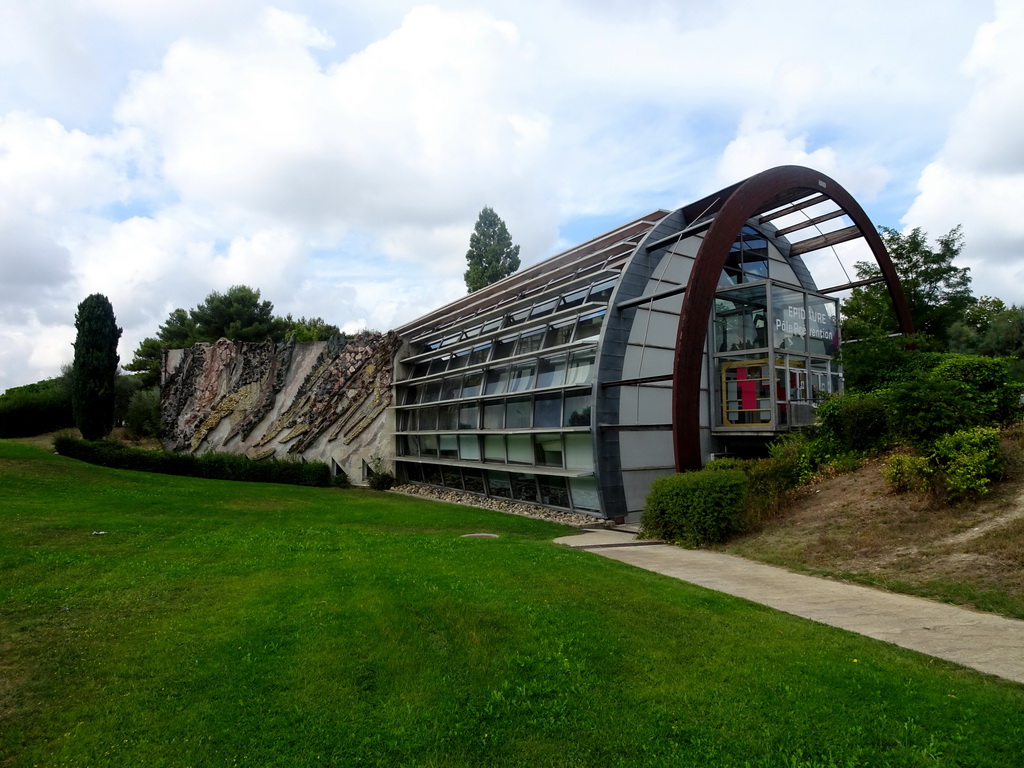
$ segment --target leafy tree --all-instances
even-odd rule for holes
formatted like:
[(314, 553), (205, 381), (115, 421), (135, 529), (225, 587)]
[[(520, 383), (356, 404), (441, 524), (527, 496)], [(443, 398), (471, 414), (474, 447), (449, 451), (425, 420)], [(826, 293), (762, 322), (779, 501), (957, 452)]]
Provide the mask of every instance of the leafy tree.
[(79, 304), (75, 323), (77, 332), (72, 370), (72, 405), (76, 423), (85, 440), (97, 440), (110, 433), (113, 426), (118, 361), (117, 346), (123, 329), (118, 328), (112, 307), (108, 299), (101, 294), (92, 294)]
[(231, 286), (224, 294), (215, 291), (209, 294), (204, 301), (191, 310), (179, 308), (172, 311), (165, 322), (158, 329), (157, 336), (144, 339), (134, 353), (133, 360), (124, 369), (142, 373), (142, 387), (158, 386), (164, 351), (168, 349), (185, 348), (201, 342), (214, 342), (221, 338), (244, 341), (283, 340), (296, 323), (307, 323), (304, 318), (299, 321), (276, 317), (273, 313), (273, 303), (260, 299), (260, 291), (243, 285)]
[(293, 319), (290, 313), (283, 319), (288, 329), (285, 333), (285, 338), (291, 339), (297, 342), (304, 342), (325, 341), (334, 336), (342, 334), (337, 326), (327, 323), (323, 318), (319, 317)]
[(949, 334), (951, 351), (969, 354), (978, 354), (987, 356), (1024, 358), (1024, 307), (1015, 306), (1007, 307), (1001, 300), (990, 297), (982, 297), (962, 318), (951, 326)]
[[(915, 330), (935, 337), (945, 344), (951, 326), (965, 314), (976, 301), (971, 293), (969, 268), (957, 268), (953, 262), (963, 249), (962, 227), (958, 226), (936, 240), (934, 250), (928, 245), (927, 234), (917, 227), (905, 235), (891, 228), (880, 227), (879, 231), (903, 288)], [(896, 319), (886, 287), (882, 282), (854, 289), (842, 306), (844, 339), (868, 339), (886, 335), (897, 331)], [(875, 262), (858, 262), (855, 266), (859, 279), (881, 277), (881, 271)]]
[(519, 255), (520, 245), (513, 245), (511, 237), (503, 220), (489, 207), (484, 207), (480, 213), (472, 235), (466, 257), (468, 267), (464, 275), (468, 291), (473, 292), (500, 280), (518, 270), (520, 263)]
[(195, 326), (197, 340), (211, 342), (223, 338), (242, 341), (282, 340), (287, 329), (284, 320), (274, 316), (272, 302), (265, 300), (260, 302), (260, 291), (243, 285), (237, 285), (229, 288), (224, 294), (214, 291), (204, 301), (188, 314)]

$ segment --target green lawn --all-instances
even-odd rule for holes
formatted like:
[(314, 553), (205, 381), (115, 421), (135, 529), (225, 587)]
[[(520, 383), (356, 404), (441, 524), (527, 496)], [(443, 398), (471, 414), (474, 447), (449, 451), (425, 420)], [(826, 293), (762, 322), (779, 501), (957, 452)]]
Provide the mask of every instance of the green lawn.
[[(14, 441), (0, 441), (0, 766), (638, 766), (1018, 766), (1024, 750), (1024, 687), (550, 543), (568, 529), (548, 523), (388, 494), (209, 481), (91, 467)], [(499, 539), (459, 538), (469, 532), (498, 532)]]

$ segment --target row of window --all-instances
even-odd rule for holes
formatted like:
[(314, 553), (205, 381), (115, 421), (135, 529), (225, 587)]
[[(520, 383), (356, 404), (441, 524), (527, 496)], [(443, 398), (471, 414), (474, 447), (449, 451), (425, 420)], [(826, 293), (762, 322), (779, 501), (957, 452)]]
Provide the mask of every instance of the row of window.
[(501, 430), (570, 427), (590, 427), (592, 397), (589, 389), (570, 392), (552, 392), (484, 401), (472, 400), (450, 405), (403, 409), (398, 412), (398, 432), (460, 430)]
[(599, 509), (596, 481), (594, 477), (571, 478), (465, 467), (452, 467), (428, 464), (402, 463), (399, 470), (408, 482), (417, 482), (496, 497), (590, 512)]
[(578, 351), (523, 361), (511, 366), (493, 367), (485, 371), (474, 371), (405, 387), (403, 404), (415, 404), (454, 400), (485, 395), (497, 395), (551, 387), (587, 385), (591, 380), (596, 353), (592, 346)]
[(531, 306), (527, 306), (508, 314), (451, 334), (425, 345), (425, 351), (429, 351), (449, 347), (462, 341), (484, 335), (503, 328), (508, 328), (524, 322), (580, 306), (586, 303), (596, 303), (607, 304), (618, 278), (611, 277), (596, 284), (573, 289), (563, 294), (546, 298)]
[(494, 361), (532, 353), (540, 350), (593, 338), (600, 332), (606, 310), (602, 309), (577, 317), (572, 317), (558, 322), (491, 340), (474, 347), (420, 361), (415, 364), (409, 378), (417, 378), (467, 368), (475, 367)]
[(400, 436), (398, 446), (400, 456), (525, 465), (573, 470), (593, 470), (593, 453), (591, 433), (554, 433), (484, 434), (433, 434)]

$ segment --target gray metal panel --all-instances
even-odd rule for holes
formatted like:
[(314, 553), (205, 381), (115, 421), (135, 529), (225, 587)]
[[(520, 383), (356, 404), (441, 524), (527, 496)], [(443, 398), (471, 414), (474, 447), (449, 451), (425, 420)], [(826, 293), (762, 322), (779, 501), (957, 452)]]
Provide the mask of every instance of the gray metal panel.
[(672, 424), (672, 391), (670, 385), (665, 387), (647, 386), (640, 387), (637, 422), (641, 424)]
[(658, 468), (674, 469), (674, 450), (671, 429), (663, 430), (622, 431), (619, 436), (622, 455), (622, 470), (628, 470)]
[(651, 484), (659, 477), (675, 474), (675, 469), (655, 469), (653, 470), (626, 470), (622, 472), (622, 482), (627, 512), (639, 512), (644, 509), (646, 498), (650, 491)]

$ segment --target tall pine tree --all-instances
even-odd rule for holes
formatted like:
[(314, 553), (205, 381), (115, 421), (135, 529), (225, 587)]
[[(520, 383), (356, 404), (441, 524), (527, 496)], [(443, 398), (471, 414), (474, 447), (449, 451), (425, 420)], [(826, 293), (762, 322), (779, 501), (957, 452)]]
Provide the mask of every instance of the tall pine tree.
[(115, 399), (115, 385), (119, 359), (116, 348), (123, 329), (117, 327), (113, 309), (108, 299), (103, 294), (91, 294), (79, 304), (75, 321), (77, 335), (74, 344), (74, 360), (72, 366), (72, 406), (76, 424), (86, 440), (98, 440), (112, 431)]
[(489, 207), (484, 207), (480, 213), (472, 235), (466, 256), (468, 267), (465, 273), (465, 280), (468, 291), (473, 292), (493, 283), (515, 272), (520, 266), (519, 245), (513, 245), (511, 237), (503, 220)]

